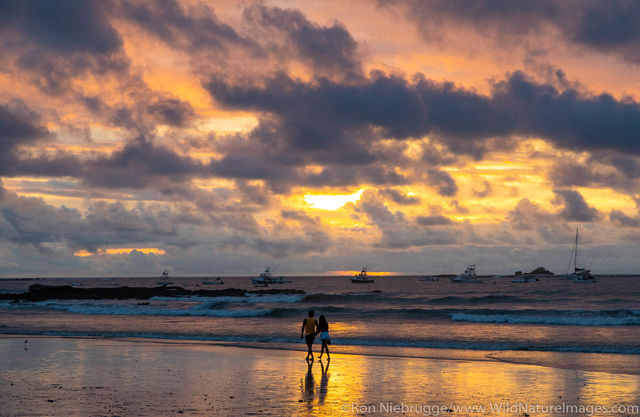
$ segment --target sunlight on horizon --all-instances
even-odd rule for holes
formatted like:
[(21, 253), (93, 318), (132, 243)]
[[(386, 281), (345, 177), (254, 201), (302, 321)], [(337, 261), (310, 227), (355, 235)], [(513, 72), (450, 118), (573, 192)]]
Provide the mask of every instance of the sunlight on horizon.
[(165, 250), (158, 248), (109, 248), (107, 249), (102, 249), (95, 253), (84, 250), (74, 252), (74, 256), (81, 257), (86, 257), (96, 255), (116, 255), (129, 254), (134, 251), (139, 252), (144, 254), (165, 255)]

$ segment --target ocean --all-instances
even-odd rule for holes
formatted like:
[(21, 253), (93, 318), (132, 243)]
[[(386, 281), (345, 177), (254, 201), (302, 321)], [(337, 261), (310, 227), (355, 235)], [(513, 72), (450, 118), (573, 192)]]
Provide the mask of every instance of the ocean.
[[(583, 284), (551, 277), (541, 277), (538, 282), (512, 283), (510, 277), (484, 277), (481, 283), (452, 283), (447, 277), (435, 282), (420, 281), (417, 276), (381, 276), (370, 284), (353, 284), (348, 277), (325, 276), (309, 277), (293, 277), (290, 283), (273, 285), (269, 288), (303, 290), (301, 294), (274, 294), (215, 297), (190, 296), (116, 300), (108, 299), (22, 301), (0, 300), (0, 333), (10, 334), (135, 338), (205, 341), (251, 346), (260, 345), (282, 348), (300, 349), (305, 344), (299, 339), (301, 323), (311, 308), (317, 317), (324, 314), (329, 323), (333, 349), (344, 352), (384, 351), (415, 356), (432, 356), (441, 350), (465, 351), (467, 356), (481, 357), (488, 354), (514, 361), (524, 358), (537, 363), (546, 360), (563, 363), (565, 359), (541, 353), (577, 353), (606, 355), (595, 357), (618, 363), (622, 354), (629, 373), (640, 373), (640, 276), (599, 276), (598, 282)], [(70, 285), (83, 288), (99, 287), (114, 288), (119, 286), (155, 287), (159, 278), (53, 278), (0, 280), (0, 293), (21, 293), (31, 285)], [(171, 277), (172, 285), (193, 290), (231, 288), (255, 290), (249, 277), (222, 277), (224, 285), (205, 285), (202, 277)]]

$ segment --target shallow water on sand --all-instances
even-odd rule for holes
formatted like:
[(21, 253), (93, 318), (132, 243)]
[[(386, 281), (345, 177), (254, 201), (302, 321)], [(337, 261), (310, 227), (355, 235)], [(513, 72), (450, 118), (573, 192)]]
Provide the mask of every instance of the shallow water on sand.
[(428, 359), (333, 354), (329, 364), (326, 360), (308, 365), (303, 359), (305, 353), (282, 350), (213, 346), (203, 342), (188, 342), (137, 340), (52, 338), (30, 337), (26, 345), (21, 337), (2, 337), (0, 341), (0, 408), (5, 416), (132, 415), (142, 416), (181, 415), (236, 416), (240, 415), (315, 416), (380, 415), (440, 415), (475, 416), (485, 415), (506, 416), (530, 414), (543, 416), (588, 415), (609, 416), (632, 415), (640, 402), (640, 376), (569, 370), (487, 361)]

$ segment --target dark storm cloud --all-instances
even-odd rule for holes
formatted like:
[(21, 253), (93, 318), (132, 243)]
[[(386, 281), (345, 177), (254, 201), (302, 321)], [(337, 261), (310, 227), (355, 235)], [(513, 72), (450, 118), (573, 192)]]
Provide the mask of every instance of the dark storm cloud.
[(557, 198), (564, 203), (563, 209), (559, 212), (559, 216), (566, 221), (591, 222), (598, 220), (601, 216), (598, 210), (588, 205), (581, 194), (578, 191), (566, 189), (568, 190), (553, 190)]
[(5, 157), (19, 145), (25, 143), (30, 143), (43, 138), (48, 135), (47, 129), (41, 125), (39, 116), (21, 101), (13, 101), (5, 104), (0, 104), (0, 158)]
[(337, 150), (353, 147), (355, 132), (367, 131), (385, 137), (400, 139), (430, 135), (460, 153), (471, 153), (475, 157), (482, 155), (482, 148), (491, 138), (513, 136), (542, 137), (561, 147), (576, 150), (613, 150), (635, 154), (640, 152), (637, 141), (640, 136), (640, 104), (629, 98), (618, 100), (608, 94), (592, 95), (571, 88), (560, 90), (550, 85), (533, 82), (521, 72), (512, 73), (504, 80), (495, 83), (491, 95), (487, 96), (457, 87), (451, 83), (436, 83), (419, 76), (411, 83), (399, 77), (373, 72), (370, 77), (355, 83), (339, 83), (323, 78), (307, 83), (281, 73), (264, 81), (263, 85), (249, 84), (228, 84), (218, 78), (204, 84), (214, 98), (227, 107), (266, 112), (278, 119), (281, 136), (293, 150), (302, 150), (310, 154), (322, 150)]
[(109, 54), (119, 50), (122, 46), (122, 41), (116, 30), (112, 27), (106, 18), (109, 10), (113, 5), (111, 1), (93, 0), (59, 0), (55, 1), (31, 0), (14, 1), (10, 0), (0, 0), (0, 32), (7, 36), (11, 36), (11, 32), (18, 32), (43, 47), (61, 54), (71, 54), (77, 52), (84, 52), (92, 54)]
[(527, 35), (537, 36), (540, 32), (558, 31), (567, 42), (578, 44), (606, 53), (615, 53), (626, 60), (640, 63), (640, 3), (633, 0), (610, 1), (606, 0), (543, 0), (537, 1), (515, 0), (466, 0), (453, 2), (445, 0), (410, 0), (405, 2), (409, 8), (409, 18), (426, 38), (432, 40), (441, 37), (448, 26), (456, 24), (475, 28), (481, 35), (492, 37), (502, 42), (522, 39)]
[[(33, 111), (25, 104), (21, 101), (13, 101), (5, 104), (0, 104), (0, 175), (13, 175), (23, 170), (22, 163), (18, 156), (20, 145), (30, 145), (49, 136), (49, 132), (41, 123), (39, 115)], [(47, 168), (42, 164), (35, 164), (34, 168), (39, 170)]]
[(564, 157), (553, 164), (549, 172), (549, 178), (556, 187), (605, 187), (628, 192), (633, 192), (638, 189), (638, 184), (637, 179), (640, 178), (640, 165), (635, 159), (631, 157), (607, 155), (600, 153), (584, 161), (573, 161), (566, 157)]
[(449, 218), (445, 216), (439, 215), (435, 215), (431, 216), (416, 216), (416, 223), (423, 226), (435, 226), (448, 225), (453, 224), (453, 221)]
[(196, 7), (186, 8), (174, 0), (148, 1), (126, 1), (118, 2), (117, 14), (122, 18), (134, 23), (172, 46), (198, 50), (202, 49), (211, 50), (227, 50), (229, 46), (236, 45), (251, 47), (256, 52), (260, 50), (257, 43), (240, 36), (233, 27), (219, 20), (212, 9), (204, 4), (200, 4)]
[(320, 26), (309, 21), (299, 10), (291, 9), (283, 9), (275, 7), (254, 6), (245, 9), (244, 16), (253, 24), (257, 24), (286, 34), (289, 40), (294, 46), (299, 57), (310, 62), (310, 66), (314, 71), (325, 70), (332, 74), (350, 74), (355, 75), (361, 73), (361, 64), (359, 60), (358, 45), (344, 26), (340, 22), (335, 22), (330, 26)]
[(320, 224), (320, 217), (313, 218), (309, 216), (302, 211), (288, 210), (281, 210), (281, 217), (284, 219), (289, 219), (298, 221), (304, 224), (316, 225)]
[(450, 174), (445, 171), (433, 169), (429, 169), (427, 173), (427, 181), (430, 186), (436, 187), (439, 194), (445, 196), (453, 196), (457, 194), (458, 189), (457, 185), (455, 181)]
[[(214, 147), (222, 156), (216, 159), (212, 159), (207, 168), (209, 174), (226, 178), (250, 180), (265, 180), (272, 191), (279, 193), (286, 192), (293, 186), (346, 186), (364, 183), (400, 185), (409, 183), (409, 179), (396, 171), (395, 167), (401, 157), (401, 152), (392, 152), (386, 147), (367, 149), (367, 143), (364, 138), (352, 137), (344, 141), (344, 147), (339, 149), (302, 149), (292, 146), (288, 130), (280, 122), (262, 120), (260, 124), (249, 133), (224, 136), (217, 136)], [(312, 163), (323, 166), (317, 171), (309, 171), (305, 168)]]
[(173, 182), (181, 182), (201, 173), (203, 169), (202, 165), (188, 157), (180, 156), (172, 150), (155, 144), (148, 139), (141, 137), (126, 144), (121, 150), (115, 151), (108, 156), (104, 156), (86, 162), (86, 172), (83, 178), (86, 184), (106, 187), (142, 188), (148, 185), (156, 178), (163, 178)]
[(611, 221), (625, 227), (637, 228), (640, 227), (640, 217), (637, 215), (633, 217), (629, 216), (622, 212), (618, 210), (612, 210), (609, 215)]
[(128, 60), (124, 55), (120, 36), (109, 20), (110, 13), (113, 3), (109, 1), (98, 1), (66, 0), (53, 2), (33, 0), (24, 1), (0, 1), (0, 46), (4, 55), (3, 65), (14, 63), (31, 78), (32, 82), (46, 93), (55, 95), (69, 92), (72, 78), (81, 75), (92, 74), (97, 75), (112, 71), (121, 71), (128, 67)]
[(385, 198), (389, 199), (397, 204), (404, 205), (413, 205), (421, 203), (420, 197), (411, 195), (406, 195), (394, 189), (388, 189), (383, 189), (378, 191), (379, 194)]
[(157, 98), (148, 105), (148, 112), (158, 117), (159, 122), (175, 126), (184, 126), (188, 120), (194, 116), (194, 111), (190, 103), (176, 99), (162, 97), (164, 98)]

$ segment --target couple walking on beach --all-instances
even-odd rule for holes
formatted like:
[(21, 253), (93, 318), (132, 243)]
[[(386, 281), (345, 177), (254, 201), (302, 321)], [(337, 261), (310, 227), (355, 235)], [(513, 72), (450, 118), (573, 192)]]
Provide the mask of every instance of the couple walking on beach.
[(304, 337), (308, 348), (306, 359), (313, 361), (313, 357), (312, 348), (316, 335), (320, 333), (322, 344), (321, 353), (318, 359), (322, 359), (322, 355), (326, 350), (327, 358), (329, 361), (330, 359), (328, 346), (331, 342), (329, 335), (329, 328), (328, 323), (325, 317), (322, 314), (317, 321), (314, 317), (314, 310), (309, 310), (308, 317), (303, 320), (300, 339)]

